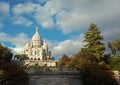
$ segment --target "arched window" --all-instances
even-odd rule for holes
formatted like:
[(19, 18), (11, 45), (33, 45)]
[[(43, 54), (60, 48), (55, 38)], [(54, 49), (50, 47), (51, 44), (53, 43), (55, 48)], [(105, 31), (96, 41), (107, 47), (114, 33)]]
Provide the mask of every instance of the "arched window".
[(37, 59), (40, 60), (40, 58)]
[(33, 60), (33, 58), (30, 59)]
[(36, 58), (33, 59), (36, 60)]
[(34, 53), (36, 56), (36, 51)]

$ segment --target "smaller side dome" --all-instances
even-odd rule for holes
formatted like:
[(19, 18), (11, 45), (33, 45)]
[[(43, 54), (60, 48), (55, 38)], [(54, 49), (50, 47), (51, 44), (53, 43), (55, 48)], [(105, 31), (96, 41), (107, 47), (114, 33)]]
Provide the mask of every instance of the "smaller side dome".
[(45, 40), (44, 39), (43, 47), (47, 52), (48, 50), (48, 46)]
[(26, 45), (25, 44), (25, 48), (27, 51), (30, 47), (30, 42), (29, 39)]

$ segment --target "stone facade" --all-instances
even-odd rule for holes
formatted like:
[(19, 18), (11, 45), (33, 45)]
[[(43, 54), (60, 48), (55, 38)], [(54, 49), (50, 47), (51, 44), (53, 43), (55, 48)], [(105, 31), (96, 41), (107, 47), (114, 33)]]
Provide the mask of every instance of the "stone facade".
[(50, 66), (56, 66), (56, 61), (52, 60), (53, 61), (49, 61), (50, 57), (51, 59), (51, 51), (49, 51), (48, 46), (48, 45), (44, 39), (44, 42), (38, 31), (38, 27), (36, 27), (36, 31), (31, 40), (29, 40), (25, 46), (24, 50), (22, 51), (22, 55), (23, 54), (27, 55), (29, 59), (25, 61), (23, 62), (25, 62), (24, 65), (29, 64), (30, 66), (33, 65), (37, 64), (41, 66), (45, 65)]
[(46, 42), (47, 41), (43, 41), (41, 36), (40, 35), (38, 31), (38, 29), (36, 26), (36, 31), (31, 40), (30, 42), (29, 40), (25, 46), (24, 50), (23, 50), (22, 54), (26, 54), (29, 58), (29, 60), (43, 60), (48, 58), (51, 57), (51, 51), (48, 50), (48, 46)]

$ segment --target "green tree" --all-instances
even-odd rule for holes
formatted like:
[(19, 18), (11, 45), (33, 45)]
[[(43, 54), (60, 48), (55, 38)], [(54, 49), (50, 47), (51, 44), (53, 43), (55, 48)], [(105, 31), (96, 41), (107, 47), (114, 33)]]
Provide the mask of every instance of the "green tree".
[(13, 56), (20, 60), (26, 60), (30, 58), (26, 55), (24, 54), (20, 54), (22, 55), (17, 55)]
[(99, 30), (99, 29), (96, 24), (92, 23), (93, 24), (90, 24), (88, 32), (85, 33), (85, 40), (84, 41), (88, 43), (86, 44), (84, 49), (88, 52), (93, 56), (92, 61), (94, 60), (96, 62), (100, 62), (101, 60), (101, 56), (102, 58), (105, 51), (105, 47), (103, 43), (101, 41), (103, 40), (103, 36), (102, 36), (100, 31)]
[(55, 60), (55, 58), (54, 57), (50, 57), (49, 60)]
[(13, 55), (11, 52), (11, 50), (7, 47), (3, 46), (0, 42), (0, 60), (10, 61), (8, 62), (10, 62)]
[(110, 48), (113, 55), (120, 54), (120, 39), (118, 38), (116, 39), (111, 42), (109, 42), (109, 48)]
[(55, 58), (53, 57), (44, 57), (43, 60), (55, 60)]
[(113, 68), (115, 70), (119, 70), (120, 72), (120, 55), (115, 55), (117, 56), (112, 56), (110, 60), (110, 64), (111, 68)]

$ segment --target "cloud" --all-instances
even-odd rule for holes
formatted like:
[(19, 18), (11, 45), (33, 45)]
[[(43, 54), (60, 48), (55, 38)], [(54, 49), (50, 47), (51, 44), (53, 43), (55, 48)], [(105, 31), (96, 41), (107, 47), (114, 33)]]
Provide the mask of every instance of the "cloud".
[(14, 38), (13, 36), (13, 39), (10, 40), (12, 44), (16, 46), (17, 47), (23, 47), (26, 43), (29, 38), (28, 38), (26, 34), (22, 33), (19, 33), (21, 34), (17, 34)]
[(0, 32), (0, 41), (8, 41), (9, 39), (9, 35), (3, 32)]
[(34, 17), (36, 20), (36, 22), (44, 28), (53, 28), (55, 24), (54, 23), (52, 17), (48, 12), (48, 11), (43, 8), (44, 7), (38, 6), (36, 9), (36, 11)]
[[(16, 47), (13, 48), (12, 46), (13, 50), (19, 51), (18, 52), (22, 51), (22, 50), (24, 47), (28, 39), (29, 39), (26, 34), (22, 33), (18, 34), (17, 35), (13, 37), (10, 35), (3, 32), (0, 32), (0, 41), (3, 42), (8, 42), (12, 44), (12, 45)], [(11, 47), (10, 46), (10, 48), (11, 48)]]
[(105, 42), (107, 42), (105, 43), (110, 42), (117, 38), (120, 38), (120, 33), (118, 28), (114, 28), (113, 30), (113, 28), (109, 28), (110, 31), (106, 30), (103, 31), (104, 39)]
[[(115, 22), (117, 22), (118, 24), (116, 25), (120, 24), (120, 23), (118, 23), (119, 19), (116, 19), (119, 17), (120, 13), (119, 5), (120, 1), (116, 0), (112, 1), (114, 0), (108, 1), (110, 0), (102, 0), (98, 1), (94, 0), (93, 1), (85, 0), (73, 0), (75, 1), (67, 0), (44, 0), (46, 1), (40, 0), (36, 0), (39, 1), (41, 3), (44, 3), (44, 5), (38, 4), (40, 3), (29, 2), (22, 3), (18, 4), (13, 7), (13, 12), (16, 16), (20, 15), (18, 16), (24, 17), (24, 15), (26, 15), (35, 20), (36, 23), (40, 25), (44, 28), (53, 28), (60, 29), (64, 34), (73, 32), (74, 31), (85, 31), (88, 27), (89, 24), (93, 22), (97, 23), (100, 26), (102, 26), (103, 24), (107, 27), (104, 29), (108, 29), (109, 25), (110, 25)], [(30, 18), (26, 17), (27, 20), (30, 20), (28, 19)], [(113, 27), (117, 29), (119, 28)], [(113, 19), (114, 21), (112, 21)], [(102, 31), (104, 31), (103, 29)]]
[(9, 4), (4, 2), (0, 2), (0, 29), (4, 26), (3, 21), (4, 23), (5, 19), (7, 19), (9, 15), (10, 8)]
[(34, 6), (36, 5), (30, 2), (25, 2), (27, 3), (20, 3), (16, 5), (12, 8), (13, 13), (16, 15), (20, 15), (24, 13), (30, 13), (34, 12), (36, 6)]
[(50, 0), (35, 0), (38, 2), (42, 5), (44, 5)]
[[(27, 3), (19, 4), (15, 5), (12, 10), (13, 10), (13, 12), (16, 18), (16, 16), (22, 17), (20, 21), (18, 18), (17, 22), (15, 20), (16, 23), (20, 24), (18, 23), (22, 24), (24, 24), (28, 26), (32, 24), (31, 23), (29, 19), (29, 17), (35, 20), (37, 24), (41, 25), (43, 28), (53, 28), (54, 27), (54, 23), (52, 18), (48, 11), (43, 7), (39, 4), (32, 3), (30, 2), (25, 2)], [(25, 15), (29, 16), (25, 18), (25, 16), (23, 19), (24, 14)], [(28, 21), (29, 21), (28, 25), (27, 23), (23, 23), (27, 21)], [(24, 22), (22, 23), (21, 23), (22, 21)]]
[(16, 25), (20, 25), (31, 26), (33, 24), (32, 21), (31, 21), (28, 19), (24, 17), (20, 16), (16, 17), (13, 18), (13, 23)]
[(62, 33), (66, 33), (64, 34), (69, 33), (75, 31), (81, 30), (82, 26), (83, 26), (85, 21), (85, 20), (89, 17), (84, 14), (83, 16), (82, 14), (80, 15), (74, 12), (61, 11), (63, 12), (60, 13), (56, 16), (57, 22), (58, 27), (64, 32)]
[[(81, 47), (84, 47), (82, 46), (86, 43), (83, 42), (84, 38), (83, 36), (85, 35), (81, 34), (80, 36), (77, 36), (64, 41), (59, 42), (55, 42), (47, 43), (51, 46), (52, 46), (52, 50), (51, 48), (52, 52), (52, 55), (55, 56), (62, 56), (64, 54), (68, 55), (72, 55), (80, 51)], [(52, 44), (53, 45), (51, 45), (51, 44)]]
[(44, 6), (44, 7), (48, 12), (51, 16), (57, 14), (62, 11), (63, 7), (63, 2), (64, 4), (63, 0), (49, 0)]
[(9, 4), (4, 2), (0, 2), (0, 16), (4, 16), (9, 15), (9, 12), (10, 8)]
[[(95, 1), (83, 0), (76, 0), (72, 1), (68, 0), (49, 0), (44, 7), (51, 15), (56, 15), (55, 17), (57, 24), (58, 29), (60, 29), (64, 34), (69, 33), (75, 31), (86, 31), (86, 29), (88, 29), (89, 24), (93, 22), (95, 22), (102, 30), (100, 31), (104, 32), (104, 30), (108, 31), (109, 33), (109, 29), (114, 31), (114, 29), (117, 30), (120, 28), (119, 23), (120, 25), (120, 18), (119, 20), (120, 15), (120, 11), (119, 7), (120, 1), (117, 0), (113, 1), (115, 0), (108, 1), (110, 0), (102, 0), (98, 1), (94, 0)], [(115, 34), (116, 32), (118, 33), (119, 31), (116, 31), (112, 36), (116, 35)]]

